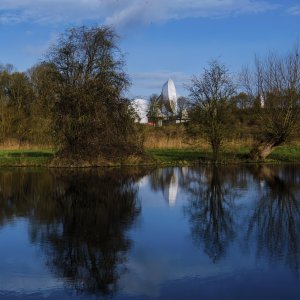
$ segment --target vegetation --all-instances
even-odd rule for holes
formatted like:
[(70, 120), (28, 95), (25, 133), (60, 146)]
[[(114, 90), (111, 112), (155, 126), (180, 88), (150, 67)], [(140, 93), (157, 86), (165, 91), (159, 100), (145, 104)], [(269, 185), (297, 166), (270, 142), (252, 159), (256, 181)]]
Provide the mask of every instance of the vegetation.
[[(209, 163), (212, 153), (207, 144), (203, 144), (203, 147), (192, 147), (185, 145), (180, 148), (179, 146), (171, 148), (151, 146), (153, 148), (147, 148), (144, 159), (137, 160), (131, 159), (120, 161), (99, 161), (97, 166), (142, 165), (166, 165), (170, 166), (185, 165), (193, 165), (205, 163)], [(35, 167), (40, 166), (55, 167), (58, 165), (52, 163), (56, 153), (55, 149), (26, 149), (4, 150), (0, 150), (0, 167), (27, 166)], [(224, 146), (224, 150), (219, 158), (219, 163), (253, 163), (257, 161), (251, 160), (248, 155), (251, 148), (246, 142), (243, 146), (233, 142)], [(264, 162), (270, 163), (283, 162), (300, 162), (300, 145), (289, 144), (277, 147)], [(89, 166), (88, 164), (84, 164), (65, 162), (61, 159), (59, 166), (64, 167)]]
[(55, 152), (53, 149), (40, 149), (36, 150), (36, 149), (31, 150), (19, 149), (17, 150), (0, 150), (0, 166), (4, 167), (21, 166), (46, 166), (54, 156)]
[(203, 74), (199, 77), (194, 76), (189, 87), (190, 96), (193, 106), (191, 117), (192, 121), (200, 126), (200, 130), (204, 133), (210, 144), (212, 149), (212, 157), (213, 161), (217, 162), (219, 157), (220, 148), (226, 138), (230, 137), (232, 130), (232, 124), (234, 124), (231, 119), (231, 98), (236, 94), (236, 89), (233, 80), (225, 66), (216, 61), (212, 61), (210, 64), (208, 69), (204, 69)]
[(53, 68), (52, 80), (55, 86), (55, 92), (57, 99), (55, 103), (53, 117), (55, 133), (61, 149), (60, 154), (71, 156), (88, 158), (92, 157), (117, 155), (122, 156), (138, 152), (139, 148), (137, 132), (135, 129), (134, 118), (129, 109), (129, 102), (123, 98), (123, 93), (129, 85), (128, 75), (123, 70), (124, 63), (120, 52), (116, 44), (117, 37), (113, 30), (107, 27), (93, 28), (80, 27), (71, 29), (61, 36), (56, 45), (53, 45), (48, 54), (48, 62)]
[(257, 143), (250, 153), (251, 159), (264, 159), (271, 153), (274, 148), (284, 143), (293, 136), (293, 134), (299, 130), (300, 102), (300, 67), (299, 44), (292, 51), (282, 58), (272, 52), (266, 59), (256, 59), (254, 71), (245, 70), (243, 75), (244, 83), (250, 99), (254, 102), (260, 101), (259, 105), (253, 105), (258, 130), (256, 134)]
[[(206, 149), (147, 149), (149, 154), (153, 155), (159, 165), (169, 165), (173, 166), (178, 165), (193, 165), (201, 163), (209, 163), (212, 152)], [(287, 145), (276, 148), (264, 162), (268, 163), (285, 162), (300, 162), (300, 147)], [(250, 163), (261, 162), (263, 161), (251, 160), (248, 155), (250, 148), (241, 147), (239, 148), (228, 148), (223, 151), (222, 156), (219, 157), (219, 163)]]
[(108, 27), (78, 27), (66, 31), (48, 51), (45, 61), (34, 67), (25, 73), (15, 72), (11, 66), (3, 66), (0, 70), (0, 141), (4, 144), (9, 139), (16, 139), (21, 147), (25, 143), (44, 145), (54, 145), (59, 150), (56, 154), (57, 159), (66, 159), (92, 162), (103, 159), (113, 160), (143, 153), (141, 136), (135, 123), (133, 113), (129, 106), (129, 101), (124, 98), (124, 93), (129, 85), (128, 75), (124, 72), (124, 63), (122, 54), (117, 46), (117, 37), (114, 31)]
[(161, 101), (159, 101), (159, 96), (156, 94), (152, 94), (149, 99), (149, 107), (147, 116), (148, 116), (149, 121), (153, 123), (154, 124), (158, 124), (159, 120), (162, 120), (162, 108)]
[[(153, 127), (135, 123), (136, 113), (124, 95), (130, 84), (128, 76), (124, 70), (125, 64), (122, 53), (118, 47), (118, 37), (110, 27), (102, 27), (75, 27), (65, 31), (46, 53), (44, 61), (32, 67), (26, 72), (18, 72), (10, 65), (0, 65), (0, 148), (8, 151), (0, 152), (0, 165), (101, 166), (105, 165), (166, 163), (171, 164), (201, 162), (211, 160), (215, 162), (261, 161), (267, 158), (278, 161), (300, 161), (299, 148), (286, 143), (300, 139), (300, 67), (299, 44), (285, 56), (271, 54), (265, 58), (256, 59), (253, 69), (248, 68), (243, 71), (239, 83), (225, 66), (217, 61), (212, 61), (200, 76), (194, 76), (188, 87), (189, 98), (179, 97), (176, 118), (182, 124), (175, 124), (175, 117), (165, 110), (155, 93), (150, 98), (149, 119), (154, 124), (159, 124), (164, 120), (174, 124), (161, 127)], [(15, 146), (10, 148), (11, 140)]]

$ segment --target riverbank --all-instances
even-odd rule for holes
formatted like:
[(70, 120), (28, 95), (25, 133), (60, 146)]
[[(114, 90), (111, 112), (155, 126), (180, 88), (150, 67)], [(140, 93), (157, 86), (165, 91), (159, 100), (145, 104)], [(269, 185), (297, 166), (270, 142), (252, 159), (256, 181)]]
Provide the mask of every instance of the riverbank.
[(88, 160), (79, 159), (75, 159), (59, 158), (55, 156), (57, 150), (53, 149), (29, 149), (24, 149), (0, 150), (0, 167), (40, 167), (65, 168), (88, 167), (119, 167), (125, 165), (137, 166), (146, 165), (156, 165), (156, 161), (151, 154), (146, 153), (142, 156), (132, 156), (122, 159), (117, 159), (117, 158), (109, 160), (103, 158), (99, 159), (91, 158)]
[[(199, 163), (210, 163), (211, 152), (206, 149), (147, 149), (148, 153), (152, 155), (159, 164), (166, 165), (193, 165)], [(283, 146), (276, 148), (272, 154), (265, 160), (259, 163), (300, 163), (300, 146), (292, 146)], [(256, 161), (252, 161), (248, 158), (248, 154), (250, 149), (245, 147), (239, 148), (229, 148), (224, 150), (220, 157), (219, 163), (225, 164), (236, 163), (257, 163)]]
[(14, 149), (12, 150), (0, 150), (0, 167), (38, 167), (47, 166), (54, 156), (56, 151), (53, 149)]
[[(105, 166), (115, 166), (130, 165), (134, 166), (145, 165), (167, 166), (194, 165), (205, 163), (209, 163), (211, 155), (210, 151), (206, 149), (146, 149), (146, 156), (142, 158), (137, 157), (133, 157), (120, 161), (102, 161), (89, 163), (87, 162), (82, 162), (78, 164), (74, 161), (70, 163), (66, 161), (62, 162), (56, 160), (53, 164), (53, 159), (55, 156), (55, 149), (19, 149), (15, 150), (0, 150), (0, 167), (76, 167)], [(300, 163), (300, 146), (287, 145), (279, 147), (262, 163)], [(225, 149), (220, 158), (220, 163), (226, 164), (237, 163), (255, 163), (247, 158), (247, 154), (249, 153), (249, 149), (245, 147), (241, 147), (239, 148), (231, 148)]]

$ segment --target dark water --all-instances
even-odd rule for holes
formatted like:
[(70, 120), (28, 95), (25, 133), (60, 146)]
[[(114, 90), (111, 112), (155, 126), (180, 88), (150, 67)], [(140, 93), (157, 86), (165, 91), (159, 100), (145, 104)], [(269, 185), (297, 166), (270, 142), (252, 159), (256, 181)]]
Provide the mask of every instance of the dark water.
[(106, 170), (56, 171), (12, 169), (0, 171), (0, 299), (97, 299), (101, 298), (126, 299), (300, 299), (300, 167), (288, 165), (284, 166), (271, 166), (175, 168), (152, 170), (133, 169), (125, 170)]

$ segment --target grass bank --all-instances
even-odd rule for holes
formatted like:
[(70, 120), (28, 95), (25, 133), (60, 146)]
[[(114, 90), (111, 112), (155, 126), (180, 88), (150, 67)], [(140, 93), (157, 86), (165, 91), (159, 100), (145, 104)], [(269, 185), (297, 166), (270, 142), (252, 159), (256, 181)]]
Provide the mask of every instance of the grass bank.
[[(167, 165), (190, 165), (200, 163), (209, 163), (211, 155), (211, 151), (206, 149), (148, 149), (147, 152), (154, 157), (158, 164)], [(287, 146), (281, 146), (274, 150), (274, 151), (263, 163), (272, 163), (289, 162), (300, 163), (300, 146), (293, 146), (289, 145)], [(243, 147), (238, 148), (236, 147), (225, 149), (220, 158), (220, 163), (254, 163), (254, 161), (249, 160), (247, 156), (249, 152), (249, 148)]]
[[(178, 165), (193, 165), (201, 163), (207, 163), (210, 161), (211, 153), (208, 149), (186, 149), (170, 149), (156, 148), (154, 149), (147, 149), (146, 151), (150, 160), (148, 161), (129, 159), (123, 162), (111, 162), (108, 164), (103, 163), (102, 165), (112, 166), (129, 165), (141, 165), (146, 164), (175, 166)], [(13, 150), (0, 150), (0, 167), (16, 167), (29, 166), (27, 167), (51, 166), (51, 162), (55, 154), (55, 149), (17, 149)], [(269, 163), (291, 162), (300, 163), (300, 145), (285, 145), (277, 148), (264, 162)], [(248, 159), (249, 148), (245, 147), (235, 147), (227, 147), (220, 158), (220, 163), (252, 163)], [(76, 161), (74, 164), (69, 166), (76, 166)], [(61, 164), (55, 164), (56, 168)]]
[(25, 166), (46, 166), (51, 160), (54, 156), (55, 152), (53, 149), (14, 149), (12, 150), (0, 150), (0, 166), (5, 167), (10, 167), (14, 166), (18, 167)]

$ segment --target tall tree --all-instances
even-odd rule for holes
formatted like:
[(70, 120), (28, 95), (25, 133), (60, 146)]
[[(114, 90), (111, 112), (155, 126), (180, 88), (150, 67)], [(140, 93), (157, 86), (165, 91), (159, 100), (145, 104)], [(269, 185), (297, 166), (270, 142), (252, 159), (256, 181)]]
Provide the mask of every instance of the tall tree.
[(20, 72), (14, 72), (10, 74), (9, 73), (7, 85), (5, 88), (5, 95), (7, 99), (6, 106), (7, 104), (9, 123), (10, 121), (10, 136), (15, 138), (22, 142), (26, 140), (30, 134), (30, 109), (33, 98), (33, 91), (27, 74)]
[(202, 131), (208, 140), (211, 146), (213, 154), (212, 158), (215, 163), (218, 159), (221, 146), (225, 139), (232, 134), (232, 126), (230, 110), (231, 104), (230, 98), (236, 94), (236, 87), (232, 78), (227, 68), (222, 64), (215, 60), (209, 63), (209, 68), (204, 70), (203, 74), (198, 77), (194, 76), (188, 88), (193, 105), (193, 112), (191, 115), (191, 120), (200, 125)]
[(103, 155), (119, 155), (132, 153), (139, 150), (135, 138), (136, 130), (133, 117), (128, 108), (129, 102), (123, 99), (123, 94), (129, 84), (128, 76), (124, 71), (124, 64), (123, 57), (117, 45), (117, 37), (114, 31), (108, 27), (79, 27), (68, 30), (62, 34), (55, 45), (48, 51), (47, 62), (53, 65), (56, 71), (51, 74), (56, 86), (57, 99), (54, 108), (54, 130), (62, 148), (61, 155), (65, 154), (73, 156), (87, 157)]
[(10, 112), (8, 108), (9, 99), (8, 90), (10, 79), (10, 72), (5, 67), (1, 66), (0, 67), (0, 141), (3, 142), (8, 136), (10, 132), (11, 128), (11, 123), (10, 118), (11, 120)]
[(49, 75), (54, 71), (52, 65), (48, 64), (41, 63), (31, 68), (28, 73), (30, 77), (30, 80), (34, 94), (34, 98), (31, 104), (31, 131), (30, 140), (37, 144), (53, 144), (53, 113), (54, 105), (56, 97), (54, 84)]

